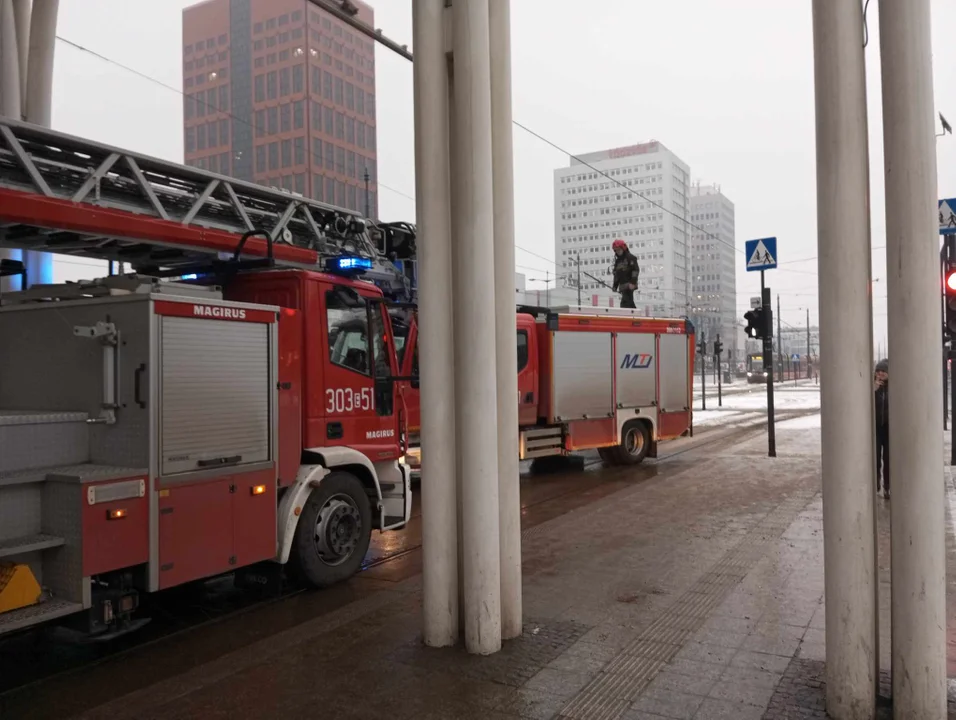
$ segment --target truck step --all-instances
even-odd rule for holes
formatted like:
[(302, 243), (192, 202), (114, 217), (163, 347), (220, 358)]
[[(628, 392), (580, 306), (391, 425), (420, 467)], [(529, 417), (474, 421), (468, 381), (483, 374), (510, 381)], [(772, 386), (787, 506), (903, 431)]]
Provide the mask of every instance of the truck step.
[(52, 599), (37, 604), (0, 614), (0, 635), (29, 627), (72, 614), (79, 611), (83, 610), (82, 604), (59, 599)]
[(61, 546), (65, 544), (65, 540), (63, 538), (47, 534), (42, 533), (31, 535), (0, 540), (0, 558), (13, 556), (31, 552), (39, 551)]

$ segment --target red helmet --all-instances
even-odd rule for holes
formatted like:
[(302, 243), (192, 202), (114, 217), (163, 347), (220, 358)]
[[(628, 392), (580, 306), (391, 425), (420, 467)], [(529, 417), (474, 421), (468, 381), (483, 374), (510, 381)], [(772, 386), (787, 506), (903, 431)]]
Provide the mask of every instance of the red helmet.
[(627, 244), (624, 240), (620, 239), (615, 239), (612, 244), (612, 249), (627, 249)]

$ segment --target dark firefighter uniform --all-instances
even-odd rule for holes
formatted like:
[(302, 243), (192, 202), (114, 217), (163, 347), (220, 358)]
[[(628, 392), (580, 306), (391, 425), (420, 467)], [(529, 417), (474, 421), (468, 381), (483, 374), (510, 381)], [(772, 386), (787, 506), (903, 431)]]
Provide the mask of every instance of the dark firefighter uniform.
[[(640, 268), (636, 258), (626, 247), (621, 255), (616, 257), (613, 269), (613, 290), (621, 293), (621, 308), (635, 308), (634, 291), (638, 286)], [(630, 284), (634, 288), (624, 288)]]

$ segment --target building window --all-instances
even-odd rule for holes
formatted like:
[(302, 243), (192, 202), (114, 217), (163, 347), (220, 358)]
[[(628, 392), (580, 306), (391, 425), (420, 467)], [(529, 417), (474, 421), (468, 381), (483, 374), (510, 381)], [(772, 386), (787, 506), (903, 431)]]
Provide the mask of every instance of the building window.
[(293, 103), (293, 115), (294, 113), (293, 125), (294, 129), (302, 129), (304, 126), (304, 101), (298, 100)]
[(254, 67), (256, 68), (260, 68), (264, 67), (265, 63), (263, 57), (256, 57), (254, 61)]
[(291, 140), (282, 140), (281, 151), (282, 154), (281, 159), (283, 168), (292, 166), (292, 144)]
[(349, 116), (346, 120), (346, 141), (350, 144), (356, 144), (355, 131), (355, 120)]
[(284, 97), (290, 94), (291, 90), (291, 77), (289, 68), (282, 68), (280, 71), (279, 81), (280, 85), (280, 95)]
[(311, 92), (317, 95), (321, 93), (321, 77), (322, 73), (321, 70), (315, 67), (310, 67), (311, 73)]
[(222, 112), (229, 112), (229, 86), (224, 84), (219, 87), (218, 95), (219, 109)]
[(267, 108), (268, 134), (273, 135), (279, 131), (278, 124), (278, 109), (275, 105), (271, 107)]
[(298, 22), (302, 20), (302, 11), (294, 11), (291, 15), (291, 19), (293, 23)]
[(262, 22), (258, 22), (254, 24), (253, 32), (257, 34), (263, 32), (263, 24)]
[(230, 160), (229, 153), (221, 153), (219, 159), (219, 172), (224, 175), (228, 175), (230, 172)]
[(194, 117), (195, 113), (195, 101), (193, 95), (188, 94), (184, 96), (184, 119), (188, 120)]
[(343, 82), (342, 78), (336, 77), (334, 79), (334, 102), (339, 105), (343, 105)]
[[(325, 169), (329, 171), (335, 171), (334, 154), (335, 146), (325, 141), (324, 148), (325, 159), (324, 163)], [(329, 202), (333, 202), (334, 194), (327, 194), (325, 196), (329, 198)]]
[[(335, 147), (335, 171), (343, 175), (345, 171), (345, 150), (341, 147)], [(344, 203), (343, 199), (340, 204)]]
[(364, 122), (358, 121), (356, 128), (356, 143), (359, 148), (366, 148), (366, 126)]
[(359, 88), (355, 88), (355, 98), (356, 112), (361, 115), (365, 115), (365, 93), (363, 89)]
[(217, 92), (215, 88), (213, 88), (206, 91), (206, 101), (209, 108), (208, 113), (213, 115), (217, 109)]
[(332, 204), (335, 204), (335, 180), (328, 176), (325, 180), (325, 202)]
[(282, 14), (278, 19), (278, 23), (280, 26), (289, 24), (289, 15), (287, 14)]
[(346, 108), (351, 111), (355, 111), (354, 102), (354, 87), (351, 83), (345, 82), (345, 100)]
[(304, 65), (300, 64), (293, 67), (292, 71), (293, 75), (293, 93), (300, 93), (304, 91)]
[(266, 118), (266, 110), (257, 110), (255, 116), (255, 133), (256, 137), (261, 137), (265, 134)]
[(196, 140), (195, 127), (187, 127), (185, 131), (185, 149), (187, 153), (195, 152)]
[(295, 165), (302, 165), (306, 163), (305, 152), (305, 136), (299, 136), (294, 139), (294, 161)]
[(255, 76), (254, 84), (255, 102), (263, 102), (265, 99), (265, 76), (260, 74)]
[(208, 169), (213, 172), (218, 172), (218, 155), (213, 155), (208, 158)]
[(321, 167), (322, 161), (322, 141), (318, 138), (313, 138), (312, 143), (312, 160), (315, 165)]
[(291, 108), (289, 104), (284, 104), (280, 106), (280, 128), (281, 132), (289, 132), (291, 129)]
[[(289, 42), (290, 36), (289, 32), (284, 32), (279, 34), (278, 41), (281, 45)], [(289, 52), (285, 51), (287, 53)]]
[(258, 145), (256, 148), (256, 172), (261, 173), (266, 172), (268, 169), (266, 162), (266, 145)]
[(344, 117), (341, 112), (335, 111), (335, 137), (340, 140), (344, 140)]
[(323, 99), (331, 101), (333, 97), (333, 76), (327, 70), (324, 74), (323, 85)]
[(323, 107), (324, 125), (324, 133), (330, 137), (334, 137), (334, 116), (335, 114), (332, 108), (328, 107)]
[(269, 170), (276, 170), (279, 166), (279, 147), (277, 142), (273, 142), (269, 144)]
[(346, 199), (345, 184), (340, 181), (336, 181), (336, 204), (341, 207), (344, 207), (346, 204)]
[(277, 75), (276, 71), (270, 71), (267, 75), (267, 97), (271, 100), (276, 99), (278, 95), (277, 80)]
[(294, 191), (300, 195), (304, 195), (305, 191), (305, 174), (299, 173), (294, 175)]
[(267, 36), (265, 40), (266, 40), (266, 47), (270, 48), (275, 47), (276, 43), (276, 37), (274, 36)]
[(350, 209), (357, 210), (358, 209), (356, 201), (356, 187), (350, 184), (347, 188), (347, 207)]
[(357, 179), (356, 170), (355, 155), (353, 151), (349, 150), (346, 154), (346, 173), (350, 178)]
[(311, 129), (314, 131), (321, 132), (322, 112), (322, 107), (317, 101), (311, 101)]
[(323, 191), (323, 176), (313, 174), (312, 179), (312, 198), (321, 202), (324, 196)]
[(197, 134), (196, 143), (197, 150), (205, 150), (207, 145), (206, 140), (206, 126), (207, 125), (203, 124), (196, 127)]
[(290, 58), (290, 50), (282, 50), (279, 54), (279, 62), (287, 62)]
[(218, 44), (221, 45), (225, 45), (227, 42), (227, 35), (225, 34), (220, 34), (218, 38)]
[(219, 140), (221, 145), (229, 145), (229, 120), (225, 119), (219, 120)]

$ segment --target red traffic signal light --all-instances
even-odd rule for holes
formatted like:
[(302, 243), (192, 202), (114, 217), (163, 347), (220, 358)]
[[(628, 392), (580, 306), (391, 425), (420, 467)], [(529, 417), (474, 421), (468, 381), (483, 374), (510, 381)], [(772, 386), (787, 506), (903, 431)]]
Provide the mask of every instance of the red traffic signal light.
[(948, 296), (956, 295), (956, 269), (948, 269), (945, 279), (945, 291)]

